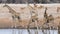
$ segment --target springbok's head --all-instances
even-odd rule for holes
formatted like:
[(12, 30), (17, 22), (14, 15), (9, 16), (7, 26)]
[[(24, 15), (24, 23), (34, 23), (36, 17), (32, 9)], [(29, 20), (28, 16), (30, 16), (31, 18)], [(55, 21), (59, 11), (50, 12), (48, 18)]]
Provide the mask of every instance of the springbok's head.
[(9, 5), (7, 5), (2, 6), (5, 7)]

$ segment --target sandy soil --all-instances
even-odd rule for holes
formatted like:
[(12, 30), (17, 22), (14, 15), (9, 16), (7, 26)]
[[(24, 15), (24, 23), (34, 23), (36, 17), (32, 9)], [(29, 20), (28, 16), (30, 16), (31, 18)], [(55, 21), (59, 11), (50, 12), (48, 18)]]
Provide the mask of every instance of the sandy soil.
[[(30, 10), (26, 4), (8, 4), (12, 9), (19, 13), (20, 13), (21, 21), (22, 22), (15, 21), (15, 23), (11, 16), (13, 14), (9, 13), (9, 9), (5, 7), (4, 6), (3, 8), (4, 4), (0, 4), (0, 28), (12, 28), (12, 27), (16, 22), (16, 26), (18, 26), (18, 28), (24, 27), (22, 28), (27, 28), (29, 21), (31, 17), (30, 11), (32, 10), (30, 7)], [(58, 24), (59, 26), (60, 18), (57, 17), (60, 16), (60, 10), (57, 14), (57, 8), (58, 6), (59, 8), (60, 4), (40, 4), (42, 5), (37, 4), (38, 8), (34, 7), (36, 10), (35, 10), (37, 14), (38, 12), (38, 20), (39, 20), (38, 24), (39, 28), (42, 24), (43, 26), (44, 20), (44, 15), (45, 7), (48, 7), (47, 14), (48, 12), (48, 15), (52, 14), (55, 19), (54, 21), (54, 25), (56, 28)], [(34, 23), (30, 23), (32, 24), (29, 26), (34, 27)], [(40, 7), (41, 5), (44, 6), (43, 8)], [(50, 23), (50, 25), (53, 25), (53, 23)], [(33, 3), (31, 6), (33, 7)], [(35, 27), (36, 27), (36, 26), (35, 25)]]

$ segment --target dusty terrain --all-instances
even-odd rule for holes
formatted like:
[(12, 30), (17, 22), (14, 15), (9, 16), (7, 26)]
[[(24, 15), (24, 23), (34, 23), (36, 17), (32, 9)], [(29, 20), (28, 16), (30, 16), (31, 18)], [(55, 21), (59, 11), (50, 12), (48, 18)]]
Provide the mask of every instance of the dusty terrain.
[[(18, 20), (14, 21), (11, 16), (13, 14), (9, 13), (9, 10), (5, 7), (3, 7), (5, 4), (0, 4), (0, 28), (12, 28), (12, 27), (16, 22), (16, 26), (19, 26), (16, 28), (20, 28), (24, 27), (22, 28), (27, 28), (29, 21), (31, 17), (30, 11), (32, 10), (30, 9), (29, 9), (27, 5), (25, 4), (7, 4), (8, 5), (14, 10), (19, 13), (20, 13), (21, 21), (21, 22), (16, 21)], [(50, 27), (51, 26), (55, 25), (53, 26), (56, 27), (59, 25), (60, 19), (60, 12), (57, 12), (57, 7), (60, 7), (60, 4), (37, 4), (38, 8), (36, 8), (36, 13), (38, 13), (38, 22), (39, 20), (38, 24), (39, 28), (44, 22), (44, 17), (45, 7), (48, 7), (48, 10), (47, 11), (48, 15), (52, 14), (54, 18), (54, 25), (53, 23), (49, 23)], [(34, 23), (30, 23), (32, 24), (29, 26), (34, 27)], [(33, 7), (34, 7), (33, 4), (29, 4)], [(41, 6), (45, 6), (43, 8), (39, 7)], [(59, 16), (59, 17), (58, 18), (58, 16)]]

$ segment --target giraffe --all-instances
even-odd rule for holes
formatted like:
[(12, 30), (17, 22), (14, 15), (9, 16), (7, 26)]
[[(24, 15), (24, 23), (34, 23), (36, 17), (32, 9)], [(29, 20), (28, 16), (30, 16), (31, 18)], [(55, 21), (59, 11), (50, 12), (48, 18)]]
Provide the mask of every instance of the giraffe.
[[(28, 8), (30, 9), (31, 18), (29, 23), (28, 26), (29, 27), (31, 23), (34, 23), (34, 26), (36, 25), (36, 26), (37, 27), (33, 27), (38, 30), (38, 23), (37, 25), (38, 22), (38, 13), (36, 13), (35, 5), (34, 7), (29, 6)], [(35, 33), (38, 34), (38, 31)]]
[[(9, 13), (13, 14), (12, 15), (12, 19), (15, 20), (16, 20), (16, 17), (20, 23), (20, 13), (18, 13), (9, 6), (5, 4), (3, 7), (7, 7), (9, 9)], [(15, 25), (14, 29), (16, 27)]]
[(49, 28), (49, 24), (48, 26), (49, 21), (47, 11), (47, 7), (45, 7), (44, 17), (45, 21), (45, 22), (42, 26), (42, 30), (43, 34), (48, 34), (44, 31), (48, 31), (43, 29), (45, 28), (45, 29)]
[[(29, 30), (31, 28), (29, 27), (32, 22), (35, 22), (33, 23), (37, 26), (33, 28), (36, 28), (38, 30), (38, 23), (37, 25), (38, 21), (38, 16), (37, 18), (38, 14), (34, 11), (37, 9), (33, 8), (38, 6), (34, 3), (34, 7), (31, 7), (28, 2), (26, 2), (28, 7), (30, 10), (31, 18), (27, 27), (29, 34), (31, 34)], [(36, 34), (38, 34), (38, 31), (37, 32)], [(36, 0), (34, 0), (34, 1), (35, 1)], [(33, 15), (34, 14), (36, 15)]]
[(50, 21), (54, 20), (53, 16), (51, 15), (48, 16), (47, 11), (46, 13), (47, 10), (47, 6), (45, 10), (44, 17), (46, 20), (45, 24), (46, 23), (50, 23)]
[(46, 23), (49, 23), (47, 11), (46, 13), (47, 9), (47, 6), (45, 9), (44, 18), (46, 19)]
[[(48, 17), (47, 11), (47, 7), (45, 7), (45, 14), (44, 12), (45, 23), (42, 25), (46, 25), (48, 29), (53, 28), (54, 28), (54, 25), (53, 26), (49, 25), (51, 22), (52, 20), (54, 24), (54, 20), (54, 19), (52, 15), (49, 15)], [(44, 30), (44, 28), (46, 27), (42, 26)], [(42, 31), (44, 32), (43, 29)]]

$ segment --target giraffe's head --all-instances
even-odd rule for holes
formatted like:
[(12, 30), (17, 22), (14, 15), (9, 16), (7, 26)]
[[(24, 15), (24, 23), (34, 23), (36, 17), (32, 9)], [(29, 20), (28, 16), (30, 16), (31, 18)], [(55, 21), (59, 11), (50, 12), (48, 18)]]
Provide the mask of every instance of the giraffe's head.
[(7, 7), (9, 5), (5, 5), (2, 7)]

